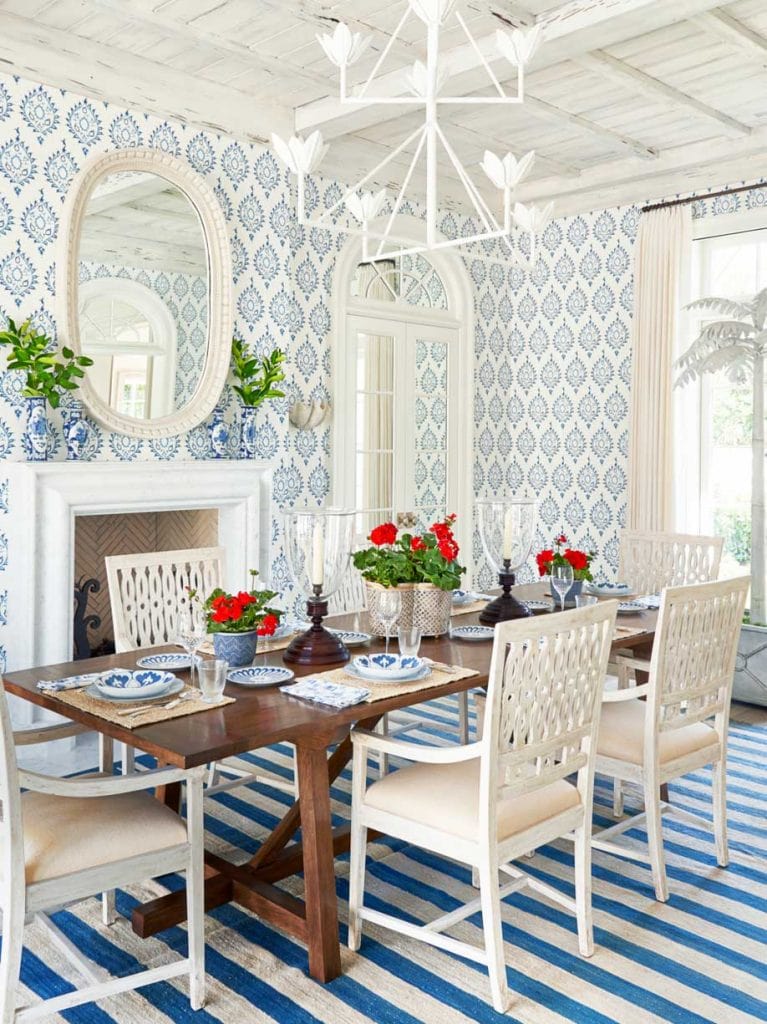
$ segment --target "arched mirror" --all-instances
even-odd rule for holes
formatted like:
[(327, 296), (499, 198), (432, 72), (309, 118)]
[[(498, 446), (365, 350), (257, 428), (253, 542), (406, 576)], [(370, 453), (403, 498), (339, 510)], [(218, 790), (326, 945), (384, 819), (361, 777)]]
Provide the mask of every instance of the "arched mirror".
[(134, 436), (159, 437), (186, 432), (207, 417), (220, 396), (229, 365), (231, 338), (231, 268), (226, 226), (218, 202), (205, 181), (181, 161), (155, 150), (126, 150), (95, 157), (81, 170), (68, 198), (62, 222), (57, 291), (62, 308), (62, 341), (95, 361), (83, 380), (82, 397), (92, 414), (107, 428)]

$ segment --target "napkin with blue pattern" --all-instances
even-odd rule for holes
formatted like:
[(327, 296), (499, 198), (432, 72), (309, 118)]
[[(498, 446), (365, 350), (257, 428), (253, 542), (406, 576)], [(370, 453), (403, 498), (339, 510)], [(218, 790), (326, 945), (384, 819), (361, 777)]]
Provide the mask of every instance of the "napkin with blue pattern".
[(370, 695), (370, 689), (363, 687), (352, 687), (335, 683), (318, 676), (308, 676), (296, 683), (281, 687), (281, 691), (295, 697), (340, 709), (348, 707), (364, 702)]

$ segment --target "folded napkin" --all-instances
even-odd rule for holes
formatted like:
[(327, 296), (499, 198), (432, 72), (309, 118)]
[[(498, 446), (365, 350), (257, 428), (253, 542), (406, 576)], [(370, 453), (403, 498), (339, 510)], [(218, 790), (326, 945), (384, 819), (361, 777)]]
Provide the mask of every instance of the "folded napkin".
[(89, 673), (91, 674), (78, 675), (49, 681), (43, 680), (38, 681), (37, 688), (42, 691), (56, 692), (81, 688), (91, 684), (101, 677), (99, 673)]
[(351, 687), (334, 683), (319, 676), (308, 676), (296, 683), (281, 687), (282, 692), (307, 700), (338, 708), (346, 708), (365, 701), (370, 695), (370, 690), (363, 687)]

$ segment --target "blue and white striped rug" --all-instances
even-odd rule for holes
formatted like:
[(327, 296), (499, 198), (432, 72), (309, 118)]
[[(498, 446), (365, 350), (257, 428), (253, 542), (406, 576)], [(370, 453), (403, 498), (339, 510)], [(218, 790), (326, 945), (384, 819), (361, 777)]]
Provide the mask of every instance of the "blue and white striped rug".
[[(306, 975), (303, 947), (234, 905), (220, 908), (207, 917), (208, 1006), (196, 1015), (189, 1010), (184, 982), (164, 983), (55, 1018), (85, 1024), (185, 1021), (236, 1024), (276, 1021), (285, 1024), (464, 1024), (468, 1021), (555, 1024), (649, 1024), (655, 1022), (734, 1024), (767, 1020), (767, 728), (734, 724), (730, 741), (729, 802), (732, 863), (727, 870), (717, 869), (709, 832), (668, 819), (665, 828), (671, 898), (665, 906), (654, 901), (649, 868), (596, 851), (594, 859), (594, 905), (597, 951), (589, 961), (578, 957), (573, 917), (527, 891), (508, 897), (503, 911), (509, 981), (516, 999), (505, 1018), (491, 1010), (485, 969), (392, 933), (368, 929), (359, 955), (344, 950), (344, 976), (324, 987)], [(372, 907), (395, 909), (421, 922), (450, 910), (473, 896), (468, 869), (398, 842), (382, 840), (372, 845), (366, 898)], [(125, 919), (109, 930), (100, 924), (98, 901), (91, 900), (54, 918), (84, 953), (114, 973), (127, 973), (141, 966), (165, 962), (172, 950), (185, 949), (185, 932), (178, 927), (148, 941), (137, 940)], [(290, 798), (272, 787), (256, 785), (219, 796), (208, 805), (210, 842), (220, 852), (245, 859), (282, 814)], [(74, 974), (37, 925), (28, 927), (22, 974), (26, 1000), (70, 990)], [(572, 851), (565, 843), (544, 847), (524, 868), (564, 891), (572, 892)], [(450, 698), (417, 710), (421, 726), (412, 739), (449, 742), (456, 717), (456, 703)], [(672, 802), (710, 818), (709, 772), (701, 770), (672, 786)], [(292, 767), (289, 747), (280, 746), (249, 758), (289, 776)], [(346, 773), (333, 790), (338, 821), (348, 818), (350, 774)], [(118, 909), (127, 916), (136, 901), (156, 894), (150, 889), (119, 893)], [(347, 896), (346, 860), (337, 861), (337, 885), (343, 923)], [(460, 925), (454, 934), (481, 943), (480, 915)], [(637, 829), (627, 840), (641, 843), (645, 833)], [(598, 798), (608, 799), (607, 786), (598, 783)], [(301, 881), (294, 879), (290, 891), (301, 892)], [(598, 809), (599, 823), (610, 821)]]

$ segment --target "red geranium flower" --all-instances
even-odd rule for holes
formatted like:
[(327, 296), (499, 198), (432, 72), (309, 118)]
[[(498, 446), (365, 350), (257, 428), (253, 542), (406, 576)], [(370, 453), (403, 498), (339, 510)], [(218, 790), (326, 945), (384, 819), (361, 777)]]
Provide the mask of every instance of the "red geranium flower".
[(548, 568), (554, 557), (554, 553), (553, 549), (545, 549), (536, 555), (536, 560), (540, 576), (545, 576), (548, 572)]
[(385, 523), (378, 526), (372, 530), (369, 539), (374, 545), (379, 546), (392, 544), (396, 541), (398, 529), (394, 523)]
[(588, 566), (588, 556), (584, 551), (574, 550), (568, 548), (564, 552), (564, 557), (570, 564), (574, 570), (585, 570)]
[(557, 537), (556, 542), (559, 545), (568, 543), (567, 542), (567, 537), (563, 534), (561, 534)]
[(420, 536), (414, 536), (411, 540), (411, 550), (413, 551), (426, 550), (427, 546), (423, 540)]
[(246, 607), (256, 601), (256, 598), (247, 592), (240, 592), (236, 595), (236, 599), (242, 607)]
[(458, 554), (458, 546), (452, 537), (445, 537), (438, 541), (438, 548), (443, 557), (449, 562), (454, 561)]
[(278, 624), (278, 620), (276, 616), (270, 613), (265, 614), (261, 623), (257, 628), (257, 636), (270, 636), (274, 634)]

